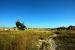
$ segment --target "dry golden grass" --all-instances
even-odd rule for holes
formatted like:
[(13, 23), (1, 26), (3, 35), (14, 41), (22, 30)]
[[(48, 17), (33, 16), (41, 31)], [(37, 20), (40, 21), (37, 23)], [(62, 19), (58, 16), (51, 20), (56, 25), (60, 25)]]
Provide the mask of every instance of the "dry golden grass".
[(24, 31), (0, 31), (0, 50), (37, 50), (37, 46), (36, 46), (40, 37), (44, 38), (45, 39), (49, 37), (52, 32), (53, 31), (49, 31), (45, 30), (47, 31), (43, 30), (38, 31), (40, 30), (26, 30)]

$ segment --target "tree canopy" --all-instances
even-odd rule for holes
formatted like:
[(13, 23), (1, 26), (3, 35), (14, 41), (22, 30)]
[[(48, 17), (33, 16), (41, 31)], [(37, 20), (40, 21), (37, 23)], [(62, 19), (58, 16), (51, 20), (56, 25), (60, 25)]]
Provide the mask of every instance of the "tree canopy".
[(24, 30), (26, 27), (24, 24), (19, 21), (16, 21), (16, 27), (21, 30)]

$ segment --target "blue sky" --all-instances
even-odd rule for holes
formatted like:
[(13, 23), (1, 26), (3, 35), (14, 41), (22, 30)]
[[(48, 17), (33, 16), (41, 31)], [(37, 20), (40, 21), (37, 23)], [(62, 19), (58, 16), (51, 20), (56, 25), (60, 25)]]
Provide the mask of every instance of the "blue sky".
[(43, 28), (51, 28), (63, 26), (75, 25), (75, 1), (73, 0), (0, 0), (0, 26), (3, 27), (3, 26), (6, 27), (14, 27), (15, 25), (16, 20), (18, 19), (22, 22), (28, 27), (32, 27)]

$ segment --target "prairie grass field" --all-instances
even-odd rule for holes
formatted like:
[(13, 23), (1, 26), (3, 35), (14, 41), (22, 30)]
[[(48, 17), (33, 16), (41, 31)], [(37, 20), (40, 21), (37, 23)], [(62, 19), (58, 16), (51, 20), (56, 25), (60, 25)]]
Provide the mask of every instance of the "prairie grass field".
[[(27, 30), (21, 31), (23, 30), (13, 31), (0, 31), (0, 50), (38, 50), (37, 47), (39, 39), (40, 38), (42, 38), (46, 39), (50, 36), (56, 32), (59, 32), (59, 35), (54, 39), (56, 43), (57, 46), (59, 46), (55, 49), (58, 50), (74, 50), (75, 48), (74, 49), (75, 43), (75, 31), (73, 30), (66, 30), (68, 31), (63, 30), (59, 31), (53, 30), (48, 30), (40, 29), (42, 30), (36, 29), (29, 29), (31, 30)], [(69, 46), (70, 49), (68, 49)], [(65, 46), (66, 46), (66, 47), (65, 48)]]
[(27, 30), (23, 31), (21, 30), (19, 31), (0, 31), (0, 50), (37, 50), (37, 46), (36, 46), (38, 43), (39, 38), (41, 38), (41, 37), (45, 39), (49, 37), (50, 34), (52, 34), (52, 31), (50, 31), (44, 30), (46, 31), (40, 30), (42, 31), (36, 30)]

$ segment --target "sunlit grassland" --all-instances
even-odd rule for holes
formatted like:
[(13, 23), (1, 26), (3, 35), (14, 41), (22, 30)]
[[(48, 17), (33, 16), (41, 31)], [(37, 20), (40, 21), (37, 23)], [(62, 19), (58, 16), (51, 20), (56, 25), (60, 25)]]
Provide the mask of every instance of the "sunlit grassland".
[[(65, 48), (66, 48), (66, 50), (68, 50), (68, 48), (69, 48), (70, 50), (74, 50), (75, 48), (74, 49), (72, 47), (75, 46), (75, 31), (74, 30), (60, 30), (60, 31), (56, 31), (56, 30), (47, 30), (47, 29), (29, 29), (29, 30), (17, 30), (17, 31), (0, 31), (0, 50), (37, 50), (37, 45), (38, 45), (38, 42), (40, 38), (42, 37), (42, 38), (47, 39), (50, 35), (55, 34), (56, 32), (59, 32), (58, 36), (54, 39), (57, 45), (59, 46), (57, 48), (59, 48), (58, 50), (62, 49), (61, 50), (65, 50)], [(67, 45), (72, 46), (71, 48), (70, 47), (67, 47)], [(66, 46), (66, 47), (65, 47)]]
[(52, 33), (53, 31), (42, 30), (38, 30), (34, 29), (36, 30), (30, 29), (32, 30), (28, 30), (22, 31), (23, 30), (17, 31), (0, 31), (0, 50), (37, 50), (37, 46), (39, 38), (41, 38), (41, 37), (45, 39), (49, 37)]

